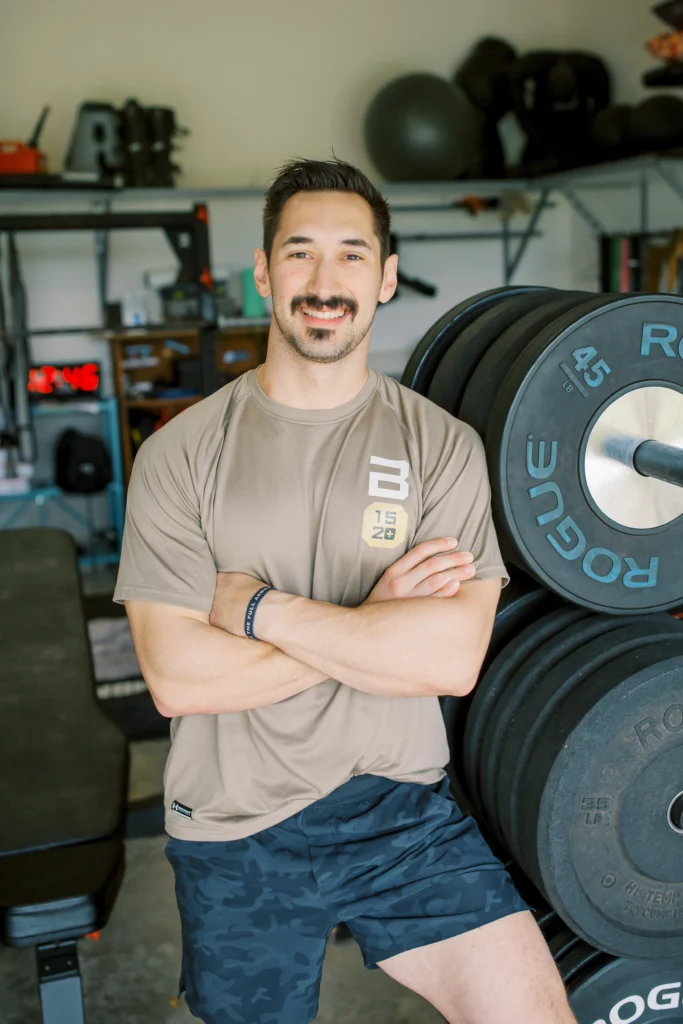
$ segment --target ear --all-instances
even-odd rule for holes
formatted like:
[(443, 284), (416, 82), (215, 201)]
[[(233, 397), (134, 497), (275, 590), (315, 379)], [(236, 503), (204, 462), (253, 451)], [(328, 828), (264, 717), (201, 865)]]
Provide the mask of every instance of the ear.
[(397, 278), (398, 258), (398, 254), (393, 254), (387, 258), (384, 265), (382, 285), (380, 290), (379, 299), (379, 303), (385, 303), (391, 299), (395, 292), (398, 284)]
[(255, 263), (254, 270), (254, 278), (257, 290), (260, 295), (265, 298), (271, 296), (271, 289), (267, 261), (264, 249), (256, 249), (254, 252), (254, 259)]

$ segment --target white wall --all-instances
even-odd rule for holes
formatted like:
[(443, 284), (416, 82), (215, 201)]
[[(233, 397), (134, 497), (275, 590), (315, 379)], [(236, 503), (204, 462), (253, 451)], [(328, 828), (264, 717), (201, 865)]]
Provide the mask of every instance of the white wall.
[(193, 130), (181, 160), (187, 185), (262, 185), (278, 165), (294, 154), (326, 159), (331, 150), (371, 171), (362, 142), (362, 115), (368, 100), (382, 83), (403, 72), (425, 69), (449, 76), (474, 41), (493, 30), (521, 48), (557, 45), (565, 33), (568, 0), (494, 0), (478, 5), (466, 0), (425, 0), (421, 3), (398, 3), (393, 0), (345, 0), (344, 4), (318, 0), (263, 0), (259, 3), (189, 0), (59, 0), (7, 0), (0, 12), (0, 74), (5, 98), (1, 133), (25, 138), (43, 103), (54, 104), (43, 140), (54, 169), (60, 167), (77, 105), (86, 98), (119, 103), (134, 95), (142, 102), (175, 106), (181, 123)]

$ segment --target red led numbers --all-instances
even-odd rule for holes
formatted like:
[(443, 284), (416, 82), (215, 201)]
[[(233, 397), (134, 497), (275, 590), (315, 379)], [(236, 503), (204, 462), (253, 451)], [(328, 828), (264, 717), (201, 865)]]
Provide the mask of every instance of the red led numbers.
[(27, 388), (30, 393), (36, 396), (49, 395), (57, 397), (64, 397), (74, 395), (98, 393), (100, 384), (100, 368), (98, 363), (91, 362), (80, 364), (46, 364), (30, 367), (29, 371)]

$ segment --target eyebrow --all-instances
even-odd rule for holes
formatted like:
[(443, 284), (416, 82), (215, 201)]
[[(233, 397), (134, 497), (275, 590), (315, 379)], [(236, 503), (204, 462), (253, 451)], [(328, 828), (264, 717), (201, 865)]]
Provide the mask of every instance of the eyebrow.
[[(309, 244), (314, 244), (314, 239), (304, 236), (291, 236), (283, 242), (283, 247), (290, 245)], [(364, 238), (351, 238), (349, 239), (343, 239), (340, 244), (345, 246), (354, 247), (362, 247), (371, 250), (371, 246)]]

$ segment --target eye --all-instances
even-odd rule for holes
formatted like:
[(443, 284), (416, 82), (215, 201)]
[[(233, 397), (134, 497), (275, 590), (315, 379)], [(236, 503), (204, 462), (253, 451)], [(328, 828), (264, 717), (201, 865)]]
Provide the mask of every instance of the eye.
[(363, 257), (359, 254), (353, 253), (349, 253), (351, 254), (347, 254), (346, 258), (348, 259), (357, 260), (361, 260), (362, 262)]
[(290, 254), (290, 258), (292, 258), (302, 256), (307, 257), (309, 253), (301, 252), (294, 252)]

